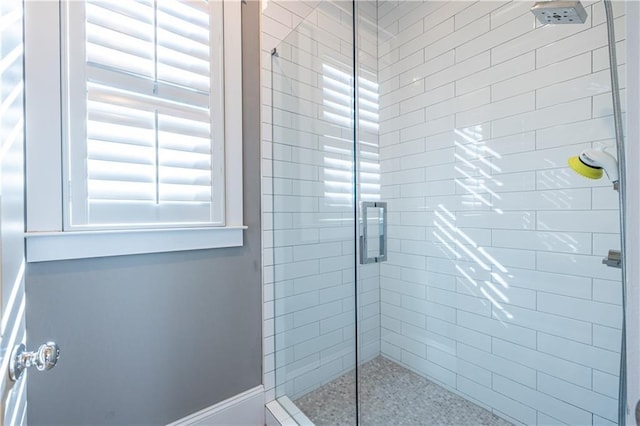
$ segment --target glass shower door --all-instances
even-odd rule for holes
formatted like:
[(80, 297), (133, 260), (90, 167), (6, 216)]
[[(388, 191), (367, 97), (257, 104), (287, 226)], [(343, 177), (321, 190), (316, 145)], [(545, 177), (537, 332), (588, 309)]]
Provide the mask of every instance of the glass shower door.
[(273, 265), (276, 397), (291, 415), (305, 421), (307, 416), (317, 424), (357, 424), (356, 387), (356, 316), (355, 301), (356, 263), (354, 208), (354, 125), (353, 14), (351, 1), (324, 1), (272, 51), (272, 110), (271, 173), (272, 189), (271, 224)]
[[(388, 205), (387, 259), (379, 264), (380, 354), (359, 368), (360, 419), (362, 424), (612, 424), (616, 423), (622, 314), (620, 270), (601, 264), (609, 249), (619, 249), (618, 197), (606, 176), (600, 180), (585, 179), (568, 168), (567, 159), (586, 149), (615, 146), (604, 9), (601, 1), (583, 1), (587, 22), (567, 25), (541, 25), (530, 11), (534, 1), (403, 1), (377, 3), (376, 14), (370, 18), (377, 26), (377, 82), (379, 89), (379, 131), (380, 197)], [(624, 2), (613, 2), (619, 49), (624, 43)], [(624, 51), (618, 49), (620, 70), (624, 89)]]
[[(272, 238), (265, 238), (265, 250), (273, 255), (276, 396), (294, 417), (320, 425), (349, 424), (612, 424), (616, 422), (622, 310), (620, 272), (600, 263), (610, 249), (619, 249), (617, 195), (606, 179), (588, 180), (570, 171), (566, 160), (586, 149), (614, 146), (605, 21), (602, 1), (583, 1), (587, 17), (584, 23), (560, 26), (539, 24), (529, 10), (534, 2), (504, 1), (349, 2), (325, 0), (275, 49), (272, 58), (272, 136), (267, 177), (272, 183), (267, 209)], [(615, 1), (618, 48), (624, 45), (624, 3)], [(619, 48), (619, 65), (624, 89), (624, 52)]]

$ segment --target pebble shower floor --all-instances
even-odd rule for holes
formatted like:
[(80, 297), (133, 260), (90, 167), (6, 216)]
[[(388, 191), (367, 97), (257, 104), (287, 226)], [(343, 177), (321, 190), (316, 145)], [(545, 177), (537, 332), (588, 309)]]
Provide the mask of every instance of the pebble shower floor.
[[(393, 362), (380, 356), (360, 366), (360, 380), (359, 387), (361, 407), (361, 424), (369, 426), (378, 425), (477, 425), (506, 426), (511, 424), (481, 407), (461, 397)], [(355, 375), (350, 372), (307, 394), (295, 401), (298, 407), (318, 426), (353, 425), (355, 413), (354, 383)]]

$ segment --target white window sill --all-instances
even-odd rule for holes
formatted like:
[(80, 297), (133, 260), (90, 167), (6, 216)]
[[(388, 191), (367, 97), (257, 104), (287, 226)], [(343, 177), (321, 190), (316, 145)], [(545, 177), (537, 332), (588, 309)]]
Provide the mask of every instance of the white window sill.
[(129, 230), (89, 231), (65, 232), (25, 232), (27, 262), (37, 262), (138, 254), (243, 246), (243, 231), (247, 226), (230, 226), (226, 227), (154, 229)]

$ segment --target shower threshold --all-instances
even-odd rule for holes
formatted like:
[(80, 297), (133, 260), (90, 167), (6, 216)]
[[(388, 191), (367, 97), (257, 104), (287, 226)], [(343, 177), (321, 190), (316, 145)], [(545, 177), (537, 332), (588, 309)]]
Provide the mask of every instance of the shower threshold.
[[(511, 423), (433, 382), (382, 356), (377, 357), (359, 367), (360, 423), (368, 426), (383, 425), (478, 425), (505, 426)], [(306, 394), (295, 401), (298, 408), (317, 426), (353, 425), (355, 421), (355, 375), (350, 372), (315, 390)]]

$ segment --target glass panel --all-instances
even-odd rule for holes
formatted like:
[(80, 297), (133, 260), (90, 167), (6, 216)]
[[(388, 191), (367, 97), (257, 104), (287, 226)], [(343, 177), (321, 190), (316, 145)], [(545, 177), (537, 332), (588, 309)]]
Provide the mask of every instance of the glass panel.
[(275, 365), (276, 397), (292, 416), (299, 415), (299, 410), (316, 424), (356, 424), (355, 265), (354, 193), (353, 58), (353, 15), (351, 1), (324, 1), (277, 47), (272, 59), (272, 141), (273, 259), (275, 311)]
[[(567, 159), (586, 149), (605, 147), (615, 156), (605, 17), (602, 1), (583, 1), (587, 17), (585, 24), (541, 25), (530, 11), (534, 1), (404, 1), (398, 2), (357, 2), (359, 199), (388, 202), (388, 261), (358, 266), (359, 397), (362, 424), (605, 424), (616, 423), (621, 319), (620, 271), (601, 264), (609, 249), (619, 249), (618, 197), (606, 175), (600, 180), (585, 179), (568, 168)], [(625, 32), (624, 2), (614, 2), (621, 81), (624, 90)]]
[[(358, 150), (358, 193), (360, 220), (360, 235), (363, 236), (365, 229), (367, 238), (366, 251), (369, 261), (380, 256), (380, 219), (385, 215), (380, 208), (366, 206), (386, 200), (381, 190), (381, 182), (384, 163), (381, 160), (381, 145), (384, 141), (379, 132), (380, 115), (383, 107), (380, 97), (383, 89), (379, 85), (380, 76), (378, 66), (378, 2), (360, 1), (356, 3), (357, 70), (358, 76), (356, 88), (357, 92), (358, 124), (357, 130)], [(380, 274), (381, 268), (386, 264), (382, 262), (360, 263), (358, 267), (358, 385), (359, 419), (361, 423), (371, 425), (387, 425), (404, 424), (393, 418), (400, 406), (395, 409), (385, 404), (385, 399), (396, 391), (380, 380), (381, 345), (381, 300), (384, 295), (381, 287)], [(379, 419), (371, 415), (384, 408), (389, 409), (389, 416)], [(359, 250), (364, 251), (364, 246), (360, 245)], [(363, 220), (366, 208), (367, 219)]]

